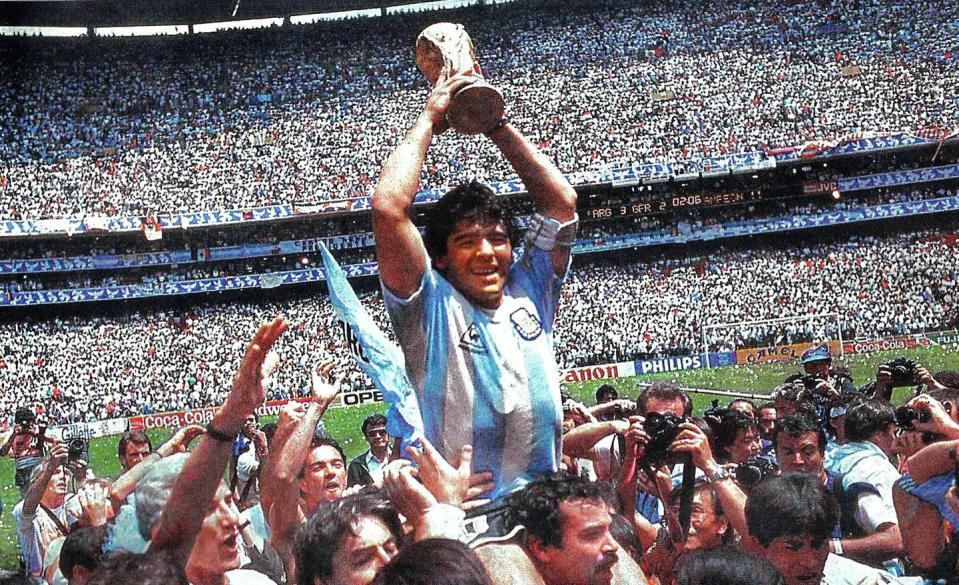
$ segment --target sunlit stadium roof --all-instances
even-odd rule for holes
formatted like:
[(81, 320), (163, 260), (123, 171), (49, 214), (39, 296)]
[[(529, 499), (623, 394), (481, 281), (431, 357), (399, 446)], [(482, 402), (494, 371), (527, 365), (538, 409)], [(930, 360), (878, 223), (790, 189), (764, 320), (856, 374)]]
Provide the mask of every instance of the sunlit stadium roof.
[[(315, 20), (324, 19), (322, 15), (335, 14), (340, 18), (358, 14), (353, 11), (363, 11), (361, 15), (382, 14), (414, 8), (422, 10), (486, 3), (498, 3), (505, 0), (445, 0), (441, 1), (403, 0), (207, 0), (202, 1), (188, 0), (0, 0), (0, 27), (115, 27), (184, 25), (230, 21), (246, 21), (273, 18), (298, 17), (301, 21), (306, 17)], [(21, 31), (28, 34), (28, 28)]]

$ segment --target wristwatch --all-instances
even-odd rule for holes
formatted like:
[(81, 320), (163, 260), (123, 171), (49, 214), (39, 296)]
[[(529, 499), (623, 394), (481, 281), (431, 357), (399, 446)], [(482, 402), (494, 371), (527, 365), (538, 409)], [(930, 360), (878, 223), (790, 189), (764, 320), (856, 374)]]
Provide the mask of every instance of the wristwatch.
[(712, 483), (722, 481), (728, 479), (732, 479), (733, 475), (723, 466), (719, 466), (717, 470), (711, 473), (708, 473), (705, 475), (707, 482)]

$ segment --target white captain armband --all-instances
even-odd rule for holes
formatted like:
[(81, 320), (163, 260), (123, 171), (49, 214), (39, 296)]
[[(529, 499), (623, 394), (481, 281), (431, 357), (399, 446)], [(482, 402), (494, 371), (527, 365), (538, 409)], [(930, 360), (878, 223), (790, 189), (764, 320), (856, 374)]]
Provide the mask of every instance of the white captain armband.
[(578, 228), (579, 217), (575, 212), (572, 220), (562, 223), (555, 219), (537, 213), (531, 216), (529, 226), (526, 233), (526, 241), (541, 250), (548, 251), (552, 250), (557, 246), (572, 247), (575, 242)]

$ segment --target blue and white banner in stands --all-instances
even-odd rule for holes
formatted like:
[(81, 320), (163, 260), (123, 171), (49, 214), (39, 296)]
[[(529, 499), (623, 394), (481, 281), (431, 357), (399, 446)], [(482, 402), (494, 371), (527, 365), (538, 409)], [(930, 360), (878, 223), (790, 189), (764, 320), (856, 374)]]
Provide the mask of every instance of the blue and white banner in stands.
[[(634, 367), (636, 375), (698, 369), (706, 367), (706, 354), (701, 353), (696, 355), (664, 357), (647, 360), (637, 360)], [(710, 352), (709, 357), (709, 366), (714, 367), (732, 365), (736, 363), (734, 352)]]
[(856, 177), (852, 177), (838, 180), (838, 188), (841, 193), (883, 187), (940, 181), (959, 178), (959, 164), (915, 170), (907, 170)]

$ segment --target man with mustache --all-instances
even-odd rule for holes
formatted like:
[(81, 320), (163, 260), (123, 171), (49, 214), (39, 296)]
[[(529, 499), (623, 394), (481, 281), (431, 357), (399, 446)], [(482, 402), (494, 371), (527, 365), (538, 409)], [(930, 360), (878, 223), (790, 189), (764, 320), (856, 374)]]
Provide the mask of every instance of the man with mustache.
[(525, 527), (524, 549), (546, 585), (608, 585), (613, 581), (619, 546), (610, 532), (613, 496), (608, 485), (577, 477), (551, 476), (534, 482), (515, 495), (510, 513), (510, 524)]

